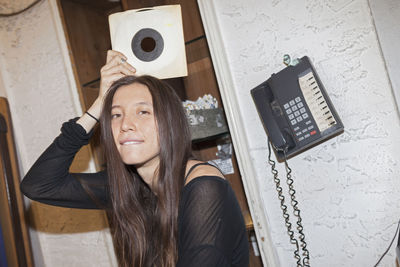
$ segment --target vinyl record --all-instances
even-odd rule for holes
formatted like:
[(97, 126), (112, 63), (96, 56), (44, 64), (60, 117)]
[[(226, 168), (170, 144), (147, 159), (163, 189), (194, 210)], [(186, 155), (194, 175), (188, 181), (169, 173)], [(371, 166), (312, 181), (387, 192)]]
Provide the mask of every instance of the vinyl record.
[(136, 75), (142, 75), (147, 74), (162, 79), (187, 76), (187, 68), (181, 9), (180, 5), (167, 5), (134, 10), (130, 10), (113, 14), (109, 16), (109, 21), (112, 49), (123, 53), (127, 58), (127, 62), (136, 68)]

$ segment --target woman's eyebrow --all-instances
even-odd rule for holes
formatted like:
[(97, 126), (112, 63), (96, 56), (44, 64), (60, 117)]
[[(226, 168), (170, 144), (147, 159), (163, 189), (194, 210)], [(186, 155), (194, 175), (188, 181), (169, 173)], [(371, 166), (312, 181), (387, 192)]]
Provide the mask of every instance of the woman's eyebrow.
[(143, 101), (135, 103), (136, 106), (141, 105), (145, 105), (152, 106), (152, 104), (150, 102)]
[[(142, 102), (138, 102), (133, 105), (137, 106), (144, 105), (152, 107), (153, 106), (152, 103), (145, 101), (140, 101)], [(115, 104), (117, 105), (114, 105), (110, 108), (112, 109), (117, 108), (121, 108), (121, 105)]]

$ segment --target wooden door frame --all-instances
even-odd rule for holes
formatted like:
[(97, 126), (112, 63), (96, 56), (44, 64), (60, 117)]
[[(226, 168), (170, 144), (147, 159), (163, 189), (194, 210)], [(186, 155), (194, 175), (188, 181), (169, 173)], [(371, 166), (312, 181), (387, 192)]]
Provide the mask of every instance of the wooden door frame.
[(233, 143), (235, 148), (237, 159), (241, 174), (246, 196), (253, 221), (254, 226), (262, 260), (265, 266), (279, 266), (279, 261), (275, 249), (270, 236), (270, 227), (264, 209), (259, 185), (256, 178), (256, 174), (250, 156), (250, 149), (244, 129), (246, 129), (239, 112), (240, 107), (234, 94), (231, 93), (231, 88), (234, 88), (234, 82), (229, 67), (229, 63), (223, 43), (221, 30), (218, 23), (218, 19), (215, 10), (215, 0), (197, 0), (199, 7), (208, 44), (224, 107)]

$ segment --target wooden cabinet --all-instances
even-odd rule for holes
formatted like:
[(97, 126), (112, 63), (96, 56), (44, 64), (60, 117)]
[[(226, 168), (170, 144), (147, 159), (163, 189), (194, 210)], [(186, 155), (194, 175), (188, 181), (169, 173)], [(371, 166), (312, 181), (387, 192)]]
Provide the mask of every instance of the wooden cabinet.
[[(106, 51), (111, 48), (109, 34), (108, 15), (120, 11), (162, 5), (181, 4), (182, 12), (188, 69), (188, 77), (167, 80), (177, 91), (182, 100), (195, 100), (205, 94), (210, 94), (217, 98), (219, 104), (223, 105), (220, 95), (199, 11), (196, 0), (124, 0), (117, 2), (102, 0), (93, 1), (87, 0), (59, 0), (59, 6), (63, 19), (72, 61), (74, 68), (77, 85), (84, 111), (88, 108), (97, 96), (99, 81), (99, 71), (106, 60)], [(234, 152), (232, 158), (234, 173), (226, 175), (235, 192), (243, 214), (249, 234), (254, 234), (253, 225)], [(211, 138), (205, 141), (193, 143), (194, 154), (197, 158), (206, 161), (215, 159), (220, 138)], [(102, 159), (101, 152), (98, 147), (98, 138), (92, 144), (99, 166), (102, 165)], [(255, 257), (252, 252), (250, 266), (262, 266), (260, 257)], [(225, 142), (230, 140), (229, 134), (223, 137)]]

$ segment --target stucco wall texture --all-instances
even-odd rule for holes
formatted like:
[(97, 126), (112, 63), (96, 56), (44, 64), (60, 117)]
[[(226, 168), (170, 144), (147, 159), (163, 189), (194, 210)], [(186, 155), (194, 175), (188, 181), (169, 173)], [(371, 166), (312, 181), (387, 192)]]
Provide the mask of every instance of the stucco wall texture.
[[(400, 137), (399, 117), (371, 13), (369, 2), (364, 0), (340, 0), (336, 1), (314, 0), (288, 1), (232, 0), (222, 0), (215, 3), (224, 44), (235, 85), (231, 92), (236, 96), (250, 148), (249, 155), (253, 160), (265, 212), (270, 223), (272, 240), (281, 266), (296, 266), (293, 254), (294, 246), (290, 244), (283, 221), (280, 205), (267, 158), (266, 136), (250, 95), (250, 90), (284, 67), (282, 61), (284, 53), (295, 57), (309, 56), (344, 124), (346, 129), (343, 134), (289, 160), (289, 165), (293, 171), (294, 184), (301, 211), (306, 239), (311, 256), (311, 266), (373, 266), (388, 246), (395, 232), (400, 212), (400, 198), (399, 161)], [(394, 266), (395, 252), (393, 248), (379, 266)], [(282, 184), (285, 184), (283, 164), (279, 164)]]

